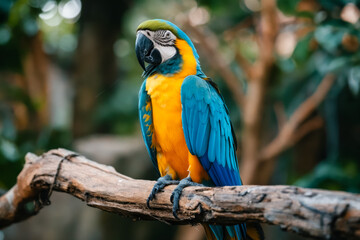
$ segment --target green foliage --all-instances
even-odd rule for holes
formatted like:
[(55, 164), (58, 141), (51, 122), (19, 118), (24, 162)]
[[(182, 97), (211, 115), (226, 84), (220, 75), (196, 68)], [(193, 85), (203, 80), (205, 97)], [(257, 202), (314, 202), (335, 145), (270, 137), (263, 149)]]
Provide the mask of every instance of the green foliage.
[(40, 154), (50, 149), (59, 147), (60, 146), (70, 148), (72, 137), (69, 129), (58, 129), (44, 128), (40, 130), (33, 129), (29, 130), (18, 130), (15, 125), (14, 113), (8, 104), (10, 102), (24, 105), (27, 110), (31, 115), (36, 113), (36, 105), (22, 89), (5, 83), (4, 81), (0, 87), (0, 96), (2, 96), (2, 102), (0, 102), (0, 184), (0, 188), (10, 188), (16, 181), (16, 177), (21, 170), (24, 163), (25, 154), (29, 152)]
[[(73, 38), (74, 26), (74, 22), (61, 19), (60, 26), (53, 28), (42, 21), (39, 15), (44, 12), (43, 8), (50, 0), (1, 0), (0, 5), (0, 99), (0, 188), (8, 188), (15, 183), (16, 177), (21, 169), (24, 162), (24, 157), (27, 152), (32, 152), (40, 154), (52, 148), (63, 147), (71, 147), (72, 136), (70, 128), (59, 129), (48, 126), (42, 126), (40, 129), (35, 127), (28, 129), (17, 130), (15, 116), (11, 107), (13, 104), (23, 106), (30, 120), (30, 122), (34, 120), (43, 104), (37, 100), (30, 97), (26, 87), (20, 87), (8, 80), (5, 80), (8, 74), (24, 74), (23, 68), (24, 58), (30, 49), (30, 41), (42, 30), (41, 36), (44, 38), (44, 49), (52, 53), (56, 52), (58, 55), (53, 58), (66, 59), (67, 65), (70, 61), (67, 59), (69, 52), (74, 51), (76, 43)], [(54, 17), (59, 17), (58, 9), (56, 7)], [(30, 80), (29, 85), (33, 84)], [(55, 1), (57, 5), (59, 1)]]
[(21, 62), (24, 55), (27, 50), (29, 38), (35, 35), (39, 29), (36, 21), (39, 10), (27, 4), (27, 0), (19, 0), (14, 2), (9, 0), (3, 0), (0, 5), (0, 55), (5, 57), (0, 57), (0, 71), (12, 71), (21, 72)]
[[(133, 84), (139, 82), (132, 79), (125, 79), (121, 82), (117, 82), (115, 89), (112, 94), (109, 94), (102, 99), (99, 106), (96, 110), (95, 114), (96, 118), (95, 120), (98, 127), (102, 132), (112, 133), (119, 134), (131, 134), (136, 129), (138, 116), (137, 109), (137, 103), (139, 84)], [(137, 80), (141, 80), (140, 78)]]
[(292, 55), (292, 59), (294, 60), (296, 64), (301, 65), (307, 61), (308, 60), (311, 53), (310, 44), (310, 42), (313, 38), (313, 33), (309, 33), (304, 37), (299, 40), (296, 46)]
[(283, 13), (288, 14), (295, 14), (296, 12), (296, 8), (300, 0), (290, 0), (292, 1), (284, 0), (277, 0), (277, 5), (280, 11), (281, 10)]
[(0, 137), (0, 188), (8, 189), (16, 183), (16, 178), (23, 166), (26, 153), (31, 152), (38, 154), (40, 154), (50, 149), (59, 147), (70, 148), (71, 146), (71, 134), (68, 130), (56, 129), (44, 129), (40, 132), (32, 131), (16, 131), (14, 126), (9, 122), (5, 127), (9, 127), (13, 133), (12, 139), (7, 137), (9, 130), (5, 131), (3, 128)]
[(358, 96), (359, 95), (360, 85), (360, 66), (353, 66), (349, 71), (348, 84), (351, 91), (354, 96)]
[(360, 175), (357, 173), (360, 171), (359, 166), (355, 162), (355, 158), (344, 163), (335, 163), (332, 161), (326, 160), (318, 164), (312, 172), (297, 180), (294, 184), (302, 187), (313, 188), (322, 188), (332, 190), (342, 190), (350, 192), (359, 193), (360, 191)]
[[(318, 110), (325, 121), (325, 138), (326, 144), (322, 154), (324, 159), (305, 175), (297, 170), (292, 164), (287, 165), (285, 172), (291, 173), (287, 177), (288, 183), (306, 187), (323, 188), (334, 190), (343, 190), (353, 192), (360, 192), (360, 179), (358, 174), (360, 169), (359, 156), (360, 137), (354, 136), (360, 125), (360, 113), (355, 109), (360, 109), (360, 98), (359, 94), (360, 78), (359, 70), (360, 56), (359, 51), (347, 49), (344, 42), (345, 36), (352, 36), (353, 44), (360, 43), (359, 24), (352, 24), (341, 19), (339, 9), (345, 6), (349, 1), (319, 1), (322, 8), (313, 18), (313, 30), (300, 39), (298, 41), (291, 57), (279, 65), (283, 70), (286, 62), (293, 63), (291, 71), (283, 72), (280, 84), (276, 86), (275, 95), (280, 101), (284, 103), (287, 114), (291, 115), (295, 110), (316, 88), (320, 81), (326, 74), (331, 73), (336, 75), (337, 80), (324, 102)], [(296, 15), (295, 7), (291, 1), (278, 1), (279, 7), (285, 14)], [(289, 162), (293, 155), (285, 154), (281, 161)]]

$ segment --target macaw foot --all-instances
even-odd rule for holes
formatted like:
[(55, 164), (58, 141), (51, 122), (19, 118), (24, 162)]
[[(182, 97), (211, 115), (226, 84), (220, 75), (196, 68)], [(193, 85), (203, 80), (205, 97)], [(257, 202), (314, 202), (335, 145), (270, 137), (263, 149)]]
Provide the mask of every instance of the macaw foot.
[(170, 185), (177, 184), (180, 182), (177, 180), (173, 180), (170, 175), (166, 175), (163, 177), (158, 178), (158, 179), (151, 192), (148, 198), (147, 199), (147, 207), (150, 208), (150, 201), (151, 201), (157, 197), (155, 195), (167, 186)]
[(179, 208), (179, 202), (182, 192), (185, 187), (192, 186), (204, 186), (204, 185), (197, 183), (193, 182), (191, 178), (189, 177), (188, 177), (181, 180), (178, 185), (174, 190), (170, 198), (170, 200), (173, 204), (173, 208), (172, 213), (173, 211), (173, 216), (177, 219), (179, 219), (176, 212)]

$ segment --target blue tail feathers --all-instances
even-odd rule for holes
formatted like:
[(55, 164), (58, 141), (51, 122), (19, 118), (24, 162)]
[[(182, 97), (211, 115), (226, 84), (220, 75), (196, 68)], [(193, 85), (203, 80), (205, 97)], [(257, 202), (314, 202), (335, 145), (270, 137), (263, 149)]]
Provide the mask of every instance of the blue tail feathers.
[(216, 238), (216, 240), (222, 240), (226, 239), (226, 235), (228, 235), (232, 238), (239, 240), (245, 240), (246, 238), (246, 225), (247, 224), (243, 223), (242, 224), (230, 226), (226, 226), (214, 225), (209, 225), (210, 228)]

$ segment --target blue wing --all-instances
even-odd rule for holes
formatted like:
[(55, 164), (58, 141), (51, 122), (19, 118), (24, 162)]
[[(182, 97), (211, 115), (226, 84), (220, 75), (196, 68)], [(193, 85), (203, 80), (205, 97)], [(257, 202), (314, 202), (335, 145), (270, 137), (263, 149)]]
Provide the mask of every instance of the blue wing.
[(146, 90), (146, 80), (145, 80), (142, 85), (140, 89), (139, 96), (139, 103), (138, 107), (139, 111), (139, 117), (141, 128), (143, 138), (148, 152), (151, 158), (152, 162), (158, 173), (159, 173), (157, 162), (156, 153), (156, 149), (153, 143), (153, 133), (152, 112), (151, 99)]
[(190, 152), (198, 157), (202, 165), (216, 186), (225, 186), (242, 185), (238, 168), (238, 163), (236, 155), (236, 150), (235, 141), (233, 136), (233, 132), (227, 108), (222, 98), (215, 88), (208, 81), (196, 76), (187, 76), (184, 81), (181, 88), (182, 116), (182, 123), (186, 142)]
[[(242, 185), (239, 173), (237, 157), (236, 156), (236, 142), (228, 113), (228, 110), (220, 94), (210, 81), (207, 81), (197, 76), (189, 76), (184, 79), (181, 89), (182, 115), (182, 122), (185, 139), (190, 153), (197, 156), (213, 182), (217, 186), (225, 186)], [(217, 239), (223, 239), (223, 232), (226, 230), (231, 237), (237, 236), (237, 239), (246, 239), (246, 224), (243, 223), (238, 225), (222, 227), (222, 226), (209, 225)]]

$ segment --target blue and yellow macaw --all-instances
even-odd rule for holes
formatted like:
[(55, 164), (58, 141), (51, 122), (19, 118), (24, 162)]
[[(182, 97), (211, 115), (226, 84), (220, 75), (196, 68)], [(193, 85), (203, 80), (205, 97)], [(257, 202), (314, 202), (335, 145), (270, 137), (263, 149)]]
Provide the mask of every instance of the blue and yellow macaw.
[[(236, 151), (236, 140), (226, 105), (215, 83), (202, 72), (199, 61), (199, 57), (193, 44), (188, 36), (174, 24), (164, 20), (156, 19), (143, 22), (138, 26), (135, 48), (137, 57), (141, 66), (144, 70), (143, 76), (146, 78), (141, 87), (139, 94), (139, 111), (141, 127), (144, 140), (154, 166), (161, 176), (155, 185), (148, 199), (148, 205), (158, 191), (170, 184), (179, 183), (172, 195), (173, 211), (175, 218), (181, 192), (183, 188), (190, 185), (227, 186), (242, 185), (239, 173)], [(258, 228), (250, 234), (250, 230), (246, 228), (246, 223), (232, 226), (226, 226), (204, 225), (208, 239), (253, 239), (262, 238), (262, 233)], [(149, 63), (146, 68), (144, 62)]]

